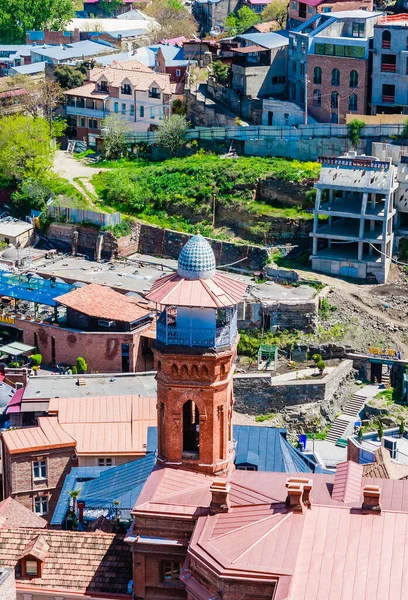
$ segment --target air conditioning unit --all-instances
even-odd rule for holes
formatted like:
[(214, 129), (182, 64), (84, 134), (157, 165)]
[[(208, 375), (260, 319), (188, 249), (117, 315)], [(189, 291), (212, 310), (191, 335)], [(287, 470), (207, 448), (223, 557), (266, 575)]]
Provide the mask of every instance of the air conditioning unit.
[(383, 437), (381, 441), (382, 446), (387, 449), (390, 453), (392, 459), (395, 459), (397, 455), (397, 439), (389, 437)]

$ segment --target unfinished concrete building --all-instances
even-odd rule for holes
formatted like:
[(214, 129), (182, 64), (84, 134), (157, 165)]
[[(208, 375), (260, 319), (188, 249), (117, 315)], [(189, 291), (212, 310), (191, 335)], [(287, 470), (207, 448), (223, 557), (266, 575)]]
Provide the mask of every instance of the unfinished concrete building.
[(394, 201), (395, 191), (398, 187), (397, 170), (390, 160), (381, 161), (374, 157), (358, 156), (353, 152), (341, 157), (323, 157), (318, 160), (322, 165), (319, 182), (315, 186), (317, 190), (314, 214), (313, 240), (312, 269), (336, 275), (370, 280), (385, 284), (389, 271), (393, 247), (393, 218), (396, 212)]

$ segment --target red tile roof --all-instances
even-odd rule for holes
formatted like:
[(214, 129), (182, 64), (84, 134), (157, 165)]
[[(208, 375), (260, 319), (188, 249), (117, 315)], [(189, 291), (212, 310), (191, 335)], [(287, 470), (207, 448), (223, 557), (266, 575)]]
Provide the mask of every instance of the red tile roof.
[(108, 287), (92, 283), (56, 298), (57, 302), (67, 307), (89, 316), (97, 318), (131, 323), (148, 316), (152, 312), (138, 305), (136, 299), (119, 293)]
[(247, 284), (231, 278), (217, 272), (213, 277), (208, 279), (190, 280), (180, 277), (177, 273), (173, 273), (160, 278), (154, 282), (151, 289), (146, 298), (151, 301), (161, 305), (168, 305), (192, 307), (215, 308), (220, 308), (233, 305), (239, 303), (242, 299), (247, 288)]
[(26, 527), (35, 528), (42, 528), (46, 527), (47, 523), (44, 519), (37, 515), (17, 501), (10, 497), (0, 502), (0, 530), (3, 528), (28, 528)]
[[(106, 533), (100, 531), (88, 533), (47, 530), (41, 532), (41, 540), (38, 539), (38, 529), (0, 529), (0, 567), (15, 567), (18, 560), (26, 551), (30, 545), (39, 551), (45, 549), (42, 576), (41, 578), (17, 579), (17, 589), (21, 591), (33, 587), (38, 594), (39, 589), (51, 589), (61, 593), (53, 594), (65, 596), (63, 591), (93, 594), (105, 593), (109, 599), (119, 597), (120, 594), (126, 594), (128, 583), (132, 578), (132, 555), (122, 536)], [(130, 596), (121, 596), (130, 600)]]

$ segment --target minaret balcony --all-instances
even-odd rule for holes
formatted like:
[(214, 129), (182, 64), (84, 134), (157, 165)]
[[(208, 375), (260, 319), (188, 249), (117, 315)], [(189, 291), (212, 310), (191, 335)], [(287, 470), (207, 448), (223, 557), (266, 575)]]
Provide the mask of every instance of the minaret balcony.
[(232, 345), (238, 333), (236, 323), (232, 322), (220, 327), (210, 328), (184, 327), (179, 327), (175, 324), (166, 324), (164, 319), (160, 318), (157, 323), (156, 339), (167, 346), (174, 345), (209, 348), (220, 348), (227, 347)]

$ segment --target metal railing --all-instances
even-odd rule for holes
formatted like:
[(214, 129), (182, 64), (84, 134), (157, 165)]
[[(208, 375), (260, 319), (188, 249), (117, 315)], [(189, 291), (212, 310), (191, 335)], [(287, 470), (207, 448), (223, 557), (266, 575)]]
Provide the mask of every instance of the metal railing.
[(209, 328), (183, 328), (172, 325), (167, 325), (159, 320), (156, 327), (156, 334), (157, 340), (167, 345), (178, 345), (196, 347), (218, 348), (228, 346), (232, 344), (237, 334), (237, 328), (232, 324), (227, 325), (213, 329)]
[(108, 110), (104, 110), (89, 108), (85, 108), (67, 105), (66, 108), (66, 114), (74, 116), (82, 116), (94, 118), (104, 118), (109, 112)]
[[(295, 126), (276, 126), (220, 127), (199, 127), (187, 131), (186, 138), (190, 140), (240, 140), (244, 141), (270, 139), (289, 141), (314, 138), (348, 138), (348, 125), (341, 125), (325, 123)], [(376, 138), (387, 137), (391, 135), (399, 135), (405, 125), (389, 124), (380, 125), (366, 125), (361, 131), (361, 138)], [(157, 143), (158, 133), (154, 132), (130, 132), (126, 134), (126, 143), (132, 143), (145, 142), (151, 144)], [(393, 102), (393, 97), (386, 96), (388, 102)]]

